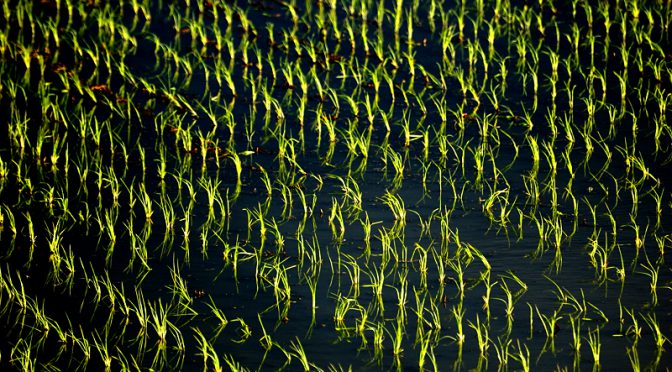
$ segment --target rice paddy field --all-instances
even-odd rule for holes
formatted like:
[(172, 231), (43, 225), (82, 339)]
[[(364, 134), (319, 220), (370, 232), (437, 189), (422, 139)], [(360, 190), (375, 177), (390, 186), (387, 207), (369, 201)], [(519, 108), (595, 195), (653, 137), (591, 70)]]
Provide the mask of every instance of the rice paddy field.
[(29, 371), (220, 370), (346, 371), (351, 370), (670, 370), (672, 366), (672, 198), (672, 42), (672, 1), (660, 0), (450, 0), (207, 0), (153, 1), (3, 0), (0, 23), (0, 369)]

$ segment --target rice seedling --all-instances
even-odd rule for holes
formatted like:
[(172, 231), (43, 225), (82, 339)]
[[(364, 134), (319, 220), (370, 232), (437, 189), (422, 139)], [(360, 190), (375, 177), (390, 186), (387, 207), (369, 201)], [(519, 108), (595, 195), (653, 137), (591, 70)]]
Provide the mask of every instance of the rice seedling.
[(519, 362), (523, 371), (529, 371), (531, 366), (530, 357), (530, 352), (526, 345), (521, 345), (519, 340), (517, 340), (516, 347), (516, 351), (510, 354), (511, 358)]
[[(388, 332), (388, 334), (392, 340), (393, 356), (399, 356), (403, 351), (402, 345), (404, 333), (405, 328), (403, 324), (403, 320), (399, 317), (397, 317), (397, 322), (393, 332)], [(387, 328), (384, 329), (387, 331)]]
[(659, 266), (654, 267), (654, 265), (650, 262), (647, 256), (647, 262), (640, 264), (644, 271), (640, 273), (650, 278), (650, 283), (649, 283), (651, 298), (651, 305), (655, 307), (658, 303), (658, 297), (657, 293), (658, 289), (658, 284)]
[(555, 310), (553, 314), (549, 316), (544, 315), (540, 312), (538, 306), (537, 308), (535, 304), (535, 309), (546, 335), (547, 339), (546, 343), (550, 343), (551, 350), (554, 350), (555, 332), (557, 328), (557, 322), (563, 317), (558, 315), (558, 310)]
[(203, 365), (207, 367), (211, 363), (212, 367), (215, 371), (219, 371), (223, 370), (219, 357), (217, 353), (214, 349), (211, 343), (210, 343), (199, 328), (193, 329), (195, 337), (199, 345), (200, 354), (203, 358)]
[(296, 356), (299, 360), (304, 371), (311, 371), (311, 365), (308, 360), (304, 349), (299, 339), (297, 337), (296, 341), (292, 341), (290, 344), (290, 347), (293, 351), (292, 355)]
[(463, 332), (463, 319), (465, 312), (462, 306), (462, 302), (460, 302), (451, 308), (451, 313), (455, 321), (456, 329), (456, 333), (453, 338), (458, 345), (462, 345), (466, 338), (465, 334)]
[(582, 343), (581, 340), (581, 319), (575, 319), (574, 317), (570, 317), (570, 322), (572, 334), (572, 341), (571, 345), (576, 354), (576, 355), (580, 355), (580, 351)]
[(636, 345), (633, 345), (633, 346), (627, 349), (627, 354), (633, 371), (640, 371), (641, 369), (640, 362), (640, 358), (637, 349)]
[(654, 340), (656, 346), (659, 351), (664, 349), (664, 345), (669, 342), (669, 339), (665, 336), (661, 330), (660, 325), (656, 317), (655, 313), (653, 314), (648, 314), (645, 316), (643, 318), (651, 330)]
[(355, 299), (349, 298), (345, 298), (341, 296), (337, 297), (337, 302), (334, 313), (334, 321), (337, 329), (346, 329), (345, 324), (345, 319), (347, 314), (351, 311), (361, 311), (361, 305), (359, 305)]
[(590, 330), (586, 339), (589, 345), (593, 359), (594, 366), (599, 366), (600, 364), (601, 345), (600, 340), (600, 331), (599, 327), (592, 330)]
[(505, 313), (508, 319), (512, 319), (514, 311), (514, 306), (516, 302), (520, 297), (520, 296), (525, 289), (520, 290), (514, 294), (510, 289), (506, 281), (502, 280), (499, 284), (501, 289), (504, 291), (505, 298), (494, 298), (504, 303), (505, 307)]
[(472, 323), (471, 321), (468, 321), (469, 327), (473, 329), (476, 333), (478, 344), (479, 350), (482, 356), (486, 355), (490, 345), (490, 340), (488, 334), (488, 327), (487, 323), (481, 323), (478, 314), (476, 318), (476, 323)]

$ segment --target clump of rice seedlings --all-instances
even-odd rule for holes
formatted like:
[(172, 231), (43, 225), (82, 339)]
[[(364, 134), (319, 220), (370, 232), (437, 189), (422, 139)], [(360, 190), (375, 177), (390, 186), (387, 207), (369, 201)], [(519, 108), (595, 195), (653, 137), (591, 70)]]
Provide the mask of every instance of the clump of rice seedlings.
[[(513, 318), (515, 304), (528, 288), (525, 286), (521, 286), (521, 289), (514, 293), (510, 288), (506, 280), (503, 280), (504, 276), (499, 283), (500, 288), (504, 291), (504, 298), (494, 298), (503, 303), (505, 307), (504, 311), (507, 318), (512, 320)], [(512, 273), (511, 277), (514, 281), (518, 282), (517, 277)]]
[(651, 299), (651, 305), (655, 307), (658, 303), (658, 293), (657, 295), (658, 288), (659, 272), (660, 266), (656, 265), (655, 267), (650, 261), (647, 256), (647, 263), (641, 263), (640, 265), (643, 270), (641, 273), (646, 276), (649, 277), (650, 281), (649, 285), (650, 289)]
[(630, 362), (633, 371), (639, 371), (641, 370), (639, 353), (636, 345), (632, 345), (634, 346), (627, 348), (627, 351), (628, 359)]
[(385, 328), (392, 341), (392, 351), (394, 356), (398, 357), (402, 354), (403, 350), (402, 345), (404, 335), (404, 331), (405, 327), (401, 318), (397, 317), (396, 326), (393, 327), (393, 331), (389, 331)]
[[(346, 253), (340, 252), (340, 257), (339, 258), (338, 265), (342, 267), (350, 280), (351, 289), (350, 294), (355, 298), (359, 297), (360, 290), (359, 286), (361, 282), (360, 278), (361, 276), (362, 270), (356, 258)], [(319, 270), (319, 267), (315, 266), (310, 269), (314, 271)]]
[(345, 320), (347, 314), (351, 311), (362, 311), (361, 305), (353, 298), (346, 298), (342, 296), (337, 297), (337, 301), (334, 313), (334, 319), (335, 325), (337, 330), (342, 329), (346, 329)]
[(652, 331), (653, 338), (658, 351), (662, 351), (665, 344), (670, 342), (669, 338), (663, 334), (659, 323), (654, 312), (653, 314), (648, 314), (643, 317), (644, 320)]
[(539, 309), (535, 304), (535, 309), (546, 335), (546, 344), (550, 344), (551, 351), (555, 350), (554, 340), (555, 342), (555, 334), (557, 327), (557, 323), (563, 317), (559, 315), (559, 311), (556, 309), (552, 315), (548, 315), (542, 314)]
[(498, 369), (500, 370), (505, 369), (508, 365), (509, 358), (512, 354), (510, 353), (509, 349), (512, 343), (510, 339), (506, 338), (502, 339), (499, 335), (496, 342), (493, 341), (492, 345), (496, 353), (497, 358), (498, 362)]
[(406, 217), (407, 211), (405, 207), (403, 199), (397, 194), (394, 194), (388, 191), (380, 197), (381, 202), (382, 202), (389, 207), (391, 211), (394, 218), (394, 225), (392, 228), (391, 233), (394, 234), (401, 235), (406, 225)]
[(455, 305), (451, 308), (451, 313), (455, 321), (456, 328), (456, 332), (453, 338), (459, 346), (463, 345), (464, 341), (465, 341), (466, 337), (463, 331), (463, 320), (465, 312), (462, 306), (462, 300)]
[(575, 353), (576, 357), (580, 356), (580, 352), (582, 344), (581, 331), (581, 319), (579, 318), (570, 317), (570, 322), (572, 334), (572, 338), (571, 345)]
[(524, 371), (529, 371), (531, 367), (530, 354), (529, 348), (525, 344), (521, 345), (520, 340), (517, 340), (516, 347), (515, 345), (516, 351), (511, 351), (510, 357), (517, 361), (520, 365), (521, 369)]
[[(215, 371), (222, 371), (222, 365), (218, 355), (211, 343), (205, 336), (200, 329), (196, 328), (193, 331), (195, 335), (196, 340), (199, 345), (200, 354), (203, 359), (203, 364), (205, 368), (210, 364)], [(227, 364), (229, 363), (227, 360)]]
[(488, 329), (489, 327), (487, 323), (481, 323), (478, 314), (476, 318), (476, 323), (472, 323), (471, 321), (468, 321), (469, 327), (473, 329), (476, 333), (478, 345), (481, 356), (486, 356), (490, 345), (490, 339), (488, 335)]
[(600, 364), (601, 345), (600, 338), (600, 328), (598, 327), (589, 331), (588, 335), (589, 336), (585, 338), (590, 348), (593, 359), (594, 366), (599, 366)]

